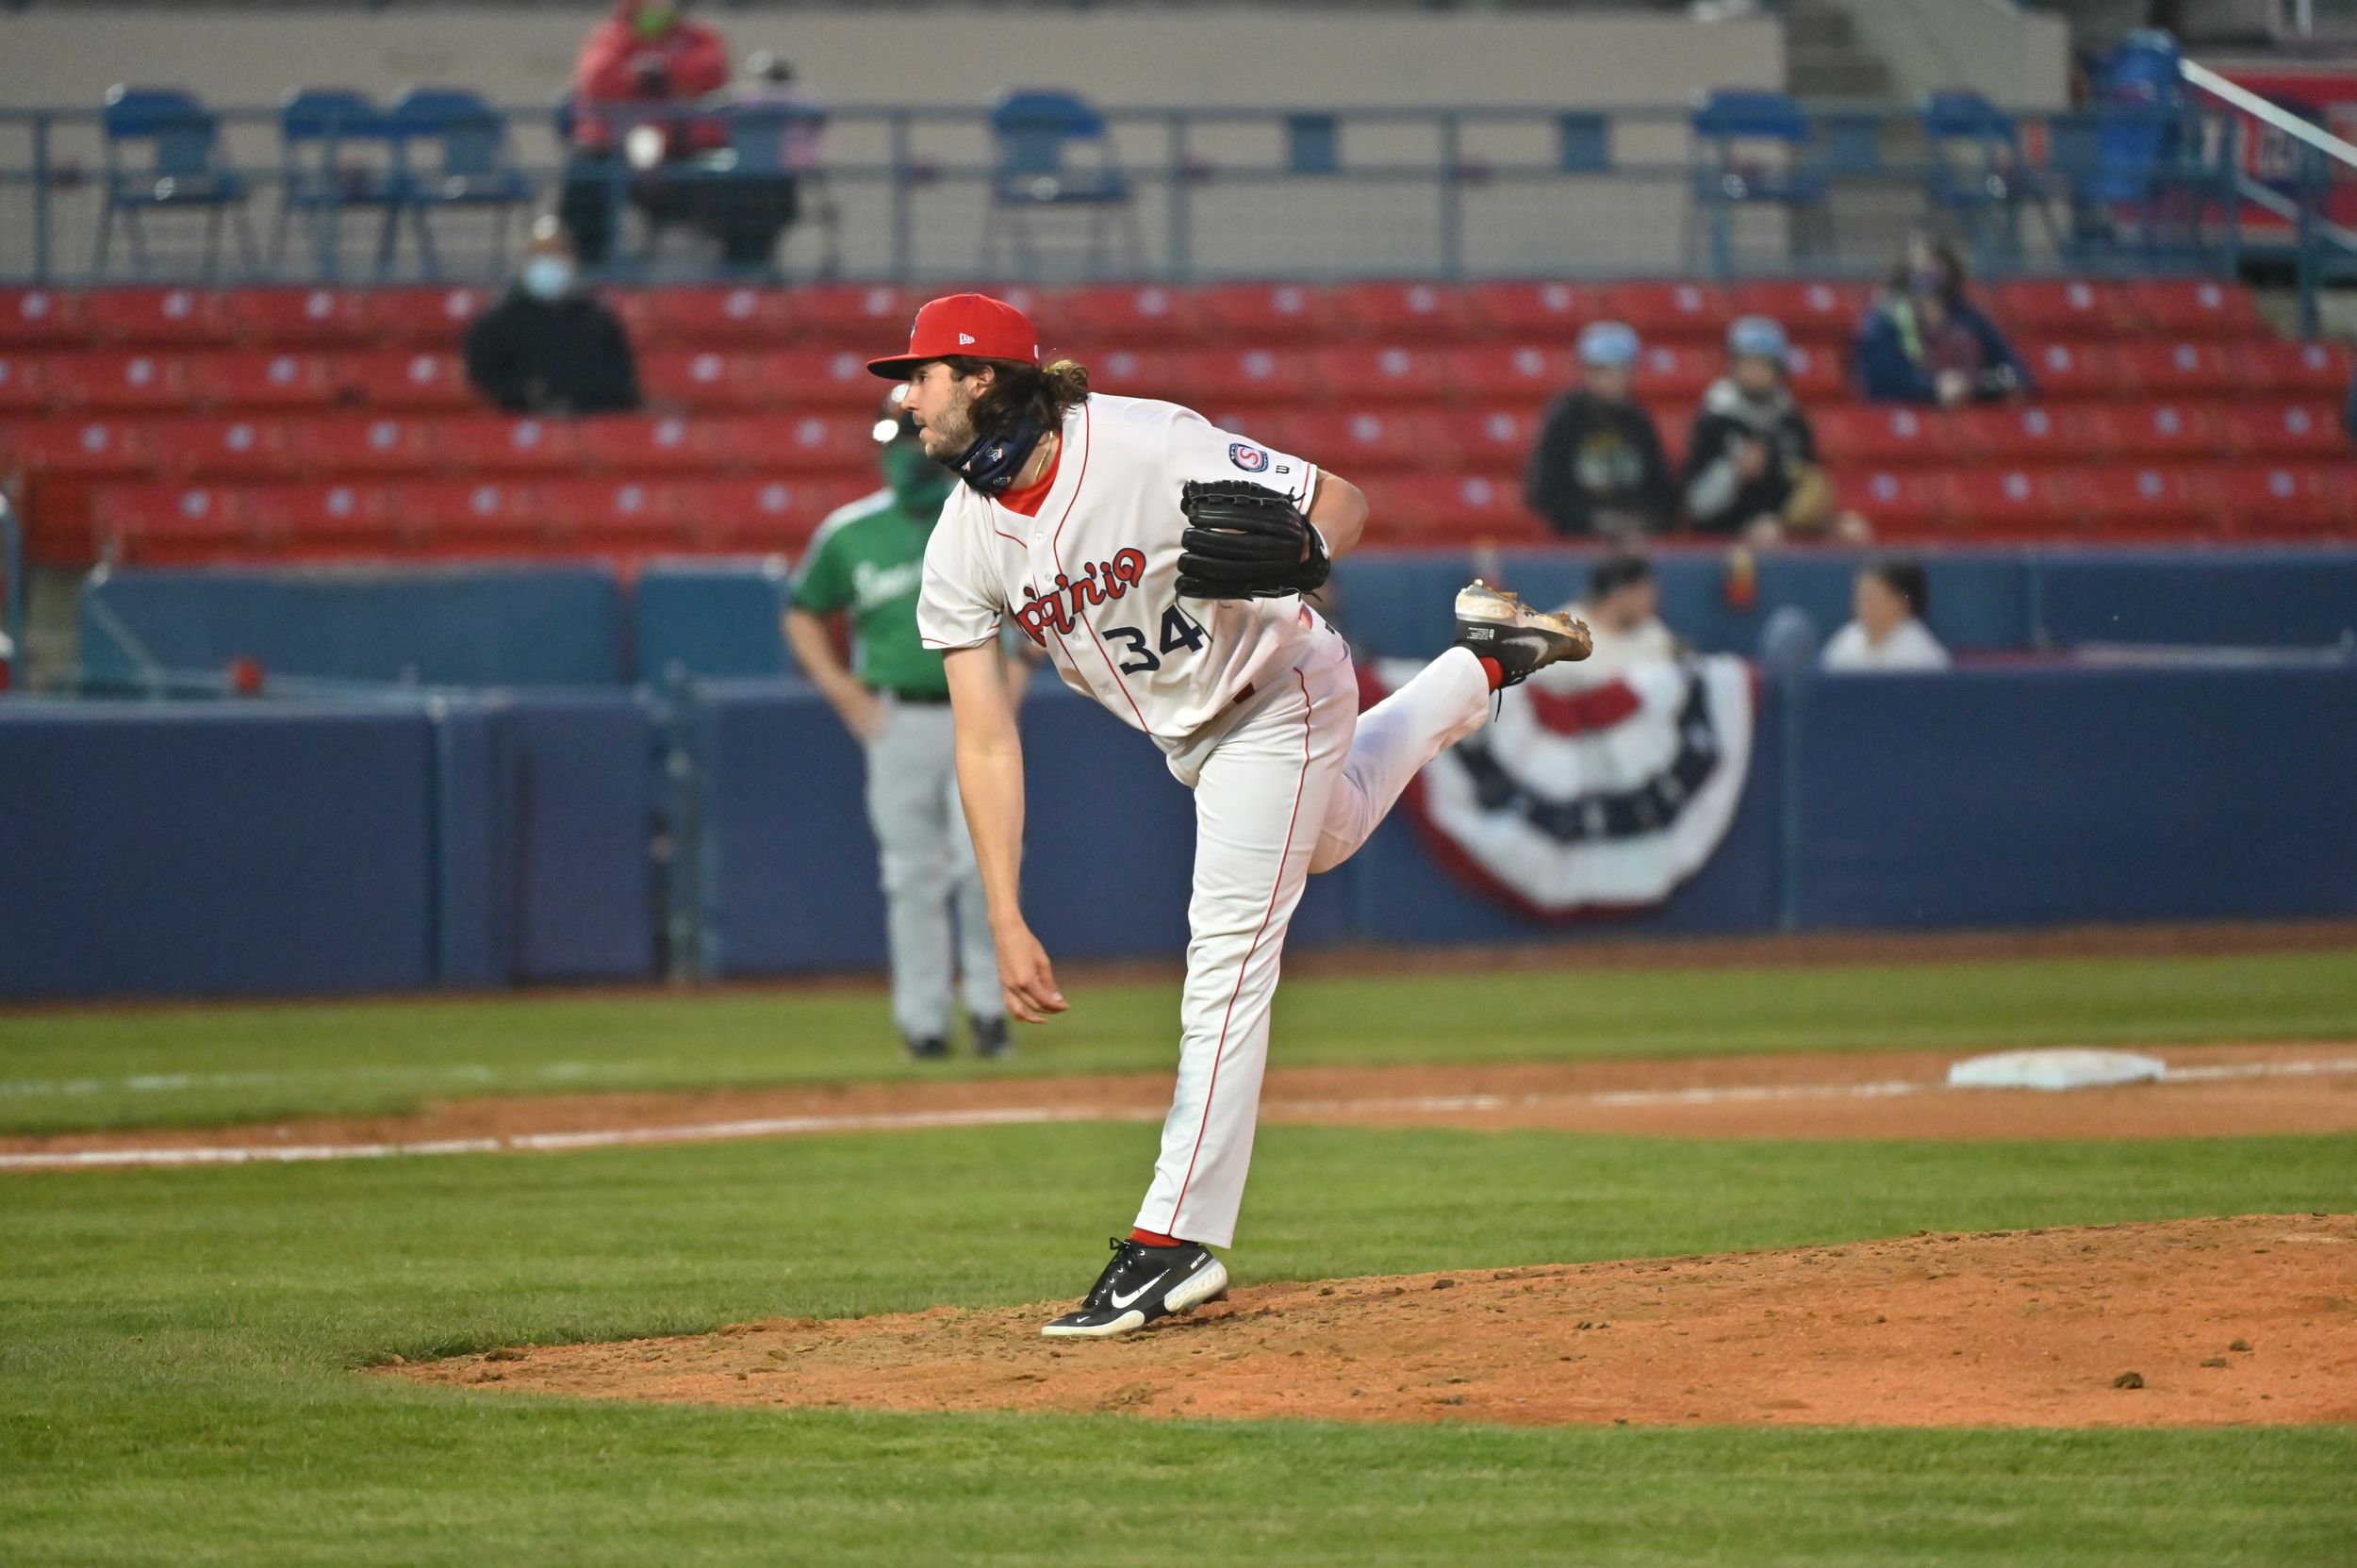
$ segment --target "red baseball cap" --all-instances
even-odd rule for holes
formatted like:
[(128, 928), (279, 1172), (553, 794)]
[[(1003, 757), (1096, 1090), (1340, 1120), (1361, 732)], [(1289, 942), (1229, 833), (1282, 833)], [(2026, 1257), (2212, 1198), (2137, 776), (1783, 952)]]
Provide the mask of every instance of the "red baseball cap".
[(905, 379), (920, 363), (955, 356), (1038, 363), (1038, 332), (1027, 315), (1013, 305), (986, 295), (970, 293), (935, 298), (922, 306), (915, 318), (906, 354), (874, 360), (867, 365), (873, 374), (895, 380)]

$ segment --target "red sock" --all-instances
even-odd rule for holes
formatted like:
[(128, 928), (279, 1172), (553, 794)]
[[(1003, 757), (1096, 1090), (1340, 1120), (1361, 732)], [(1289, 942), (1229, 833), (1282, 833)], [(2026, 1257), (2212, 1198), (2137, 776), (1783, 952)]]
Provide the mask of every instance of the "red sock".
[(1132, 1230), (1129, 1239), (1134, 1243), (1152, 1247), (1173, 1247), (1182, 1245), (1181, 1239), (1138, 1228)]
[(1505, 673), (1501, 664), (1494, 657), (1476, 655), (1486, 675), (1491, 692), (1495, 692), (1502, 689), (1505, 683)]

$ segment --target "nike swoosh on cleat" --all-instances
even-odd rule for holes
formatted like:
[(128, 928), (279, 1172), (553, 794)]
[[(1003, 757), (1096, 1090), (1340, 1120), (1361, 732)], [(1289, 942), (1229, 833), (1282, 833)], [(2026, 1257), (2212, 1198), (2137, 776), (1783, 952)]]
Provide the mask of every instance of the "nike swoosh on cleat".
[(1118, 1309), (1127, 1309), (1141, 1298), (1146, 1293), (1166, 1277), (1169, 1271), (1165, 1269), (1134, 1292), (1125, 1296), (1116, 1293), (1111, 1295), (1110, 1299), (1113, 1306)]

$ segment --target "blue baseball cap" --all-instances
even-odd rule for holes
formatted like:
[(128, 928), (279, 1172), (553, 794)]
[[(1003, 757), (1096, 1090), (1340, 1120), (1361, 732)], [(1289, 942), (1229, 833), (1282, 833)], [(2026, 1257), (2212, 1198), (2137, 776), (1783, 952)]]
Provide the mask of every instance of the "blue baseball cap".
[(1631, 327), (1620, 322), (1599, 321), (1591, 323), (1582, 330), (1577, 340), (1578, 358), (1583, 365), (1599, 368), (1624, 368), (1634, 363), (1640, 353), (1640, 338)]
[(1782, 365), (1790, 355), (1788, 338), (1779, 322), (1771, 318), (1754, 315), (1738, 318), (1730, 326), (1726, 338), (1728, 354), (1737, 357), (1758, 357), (1772, 359)]

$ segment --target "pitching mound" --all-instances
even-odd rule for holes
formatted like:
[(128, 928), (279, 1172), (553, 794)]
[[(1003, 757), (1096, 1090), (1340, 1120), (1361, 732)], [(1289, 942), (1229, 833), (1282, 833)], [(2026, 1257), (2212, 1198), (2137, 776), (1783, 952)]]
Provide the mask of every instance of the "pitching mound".
[(2357, 1421), (2357, 1216), (2265, 1216), (1946, 1236), (1753, 1254), (1250, 1286), (1223, 1303), (1123, 1341), (1050, 1345), (1036, 1326), (1069, 1304), (747, 1325), (692, 1338), (517, 1349), (383, 1370), (425, 1381), (550, 1394), (682, 1402), (920, 1411), (1047, 1410), (1206, 1418), (1310, 1418), (1395, 1422), (2078, 1426), (2278, 1424)]

